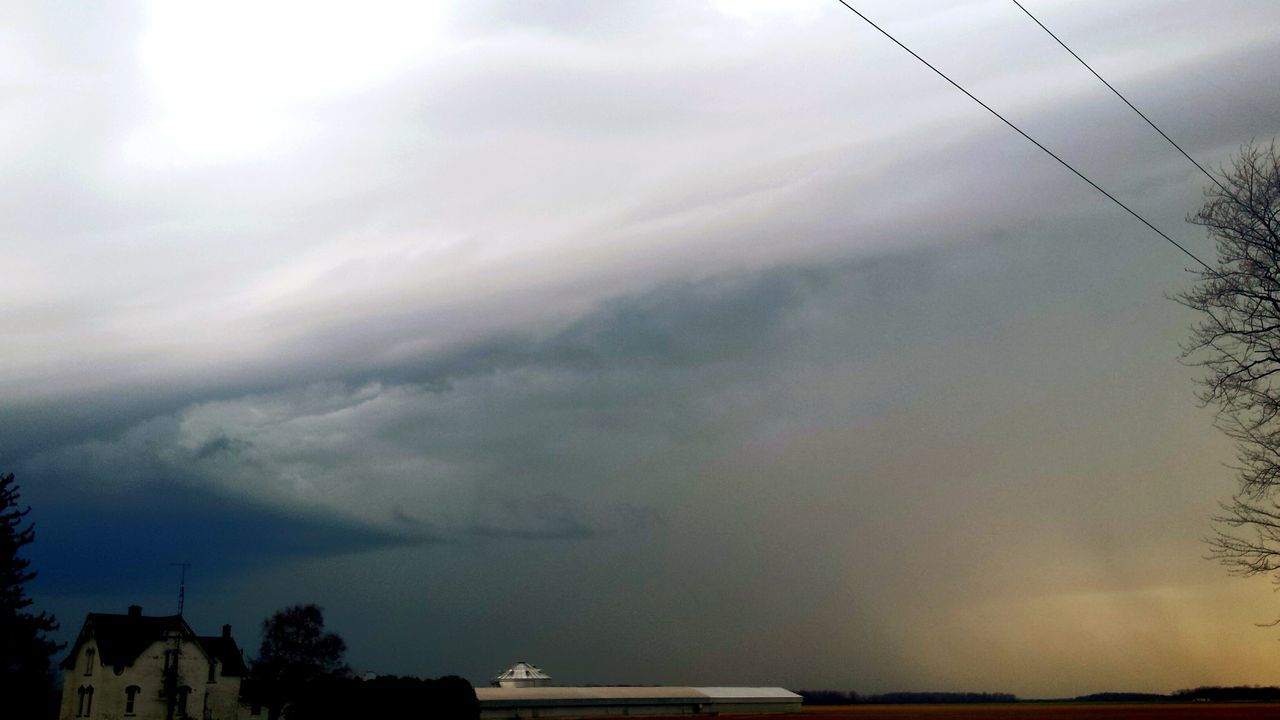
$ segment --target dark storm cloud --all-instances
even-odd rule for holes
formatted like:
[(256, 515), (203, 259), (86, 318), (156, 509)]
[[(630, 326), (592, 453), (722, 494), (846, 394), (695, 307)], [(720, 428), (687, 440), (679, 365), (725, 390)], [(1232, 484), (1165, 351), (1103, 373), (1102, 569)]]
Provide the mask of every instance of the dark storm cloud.
[[(847, 265), (830, 268), (791, 268), (765, 273), (665, 285), (642, 296), (616, 299), (552, 335), (496, 338), (359, 384), (325, 383), (205, 402), (137, 424), (122, 433), (43, 454), (31, 470), (85, 488), (216, 485), (241, 479), (235, 491), (270, 498), (287, 506), (310, 497), (295, 465), (323, 471), (338, 486), (406, 482), (410, 494), (436, 492), (438, 477), (478, 482), (528, 500), (518, 511), (508, 498), (502, 505), (517, 519), (510, 527), (492, 520), (464, 520), (456, 525), (487, 535), (535, 533), (544, 524), (549, 535), (584, 534), (589, 526), (558, 492), (617, 482), (608, 476), (594, 477), (588, 468), (562, 467), (561, 451), (618, 464), (707, 433), (703, 423), (724, 411), (710, 406), (715, 395), (753, 378), (765, 379), (791, 342), (804, 342), (823, 320), (804, 317), (833, 299), (853, 321), (860, 305), (877, 307), (875, 289), (883, 281), (858, 270), (857, 290), (837, 291), (855, 269)], [(376, 479), (356, 466), (374, 457), (362, 451), (353, 459), (355, 444), (376, 443), (386, 452), (389, 476)], [(414, 517), (397, 504), (382, 517)], [(336, 512), (342, 504), (324, 501), (322, 491), (315, 498)], [(646, 513), (619, 510), (634, 519)]]
[[(1164, 443), (1204, 435), (1204, 427), (1170, 411), (1188, 400), (1169, 333), (1181, 329), (1161, 295), (1178, 263), (1153, 263), (1150, 247), (1105, 221), (1081, 220), (1060, 231), (1057, 243), (1018, 237), (967, 245), (963, 253), (926, 248), (879, 259), (792, 266), (662, 285), (647, 293), (617, 297), (558, 329), (501, 336), (404, 366), (379, 381), (368, 376), (198, 401), (108, 435), (45, 452), (19, 469), (37, 484), (54, 542), (40, 560), (54, 569), (49, 588), (76, 589), (80, 556), (124, 516), (158, 529), (108, 532), (121, 562), (89, 556), (131, 578), (164, 559), (153, 541), (191, 523), (197, 533), (176, 546), (217, 573), (240, 557), (250, 561), (252, 595), (225, 582), (224, 606), (283, 604), (311, 592), (327, 605), (364, 665), (408, 664), (427, 674), (455, 670), (479, 678), (515, 648), (524, 648), (578, 681), (854, 683), (861, 687), (974, 686), (975, 653), (992, 653), (1011, 678), (1043, 609), (1109, 628), (1119, 643), (1133, 640), (1107, 617), (1131, 619), (1156, 607), (1178, 619), (1200, 596), (1162, 596), (1158, 583), (1196, 582), (1176, 557), (1198, 563), (1193, 540), (1209, 504), (1189, 513), (1191, 489), (1136, 500), (1139, 489), (1207, 470), (1203, 462), (1179, 469)], [(428, 664), (354, 619), (388, 603), (358, 590), (366, 586), (415, 606), (419, 583), (430, 587), (431, 613), (400, 621), (432, 636), (441, 653)], [(980, 624), (990, 612), (1009, 612), (1018, 629), (993, 636)], [(1166, 651), (1208, 663), (1194, 638), (1181, 638)], [(931, 632), (957, 643), (948, 661), (927, 649)], [(757, 661), (739, 658), (744, 628), (770, 628), (749, 638)], [(217, 558), (202, 540), (236, 537)], [(538, 624), (493, 621), (511, 613), (538, 615)], [(442, 577), (466, 578), (455, 590), (438, 584)], [(627, 649), (601, 665), (606, 646)], [(278, 560), (297, 558), (306, 569), (290, 570)], [(565, 590), (590, 601), (567, 604)], [(1028, 679), (1024, 687), (1060, 687)]]
[[(375, 548), (431, 541), (420, 527), (410, 537), (349, 522), (340, 517), (305, 517), (249, 502), (212, 490), (153, 483), (134, 489), (103, 494), (85, 493), (40, 505), (39, 542), (30, 555), (40, 573), (36, 585), (41, 592), (62, 596), (129, 596), (155, 590), (158, 576), (165, 577), (159, 584), (168, 592), (164, 568), (177, 561), (192, 562), (207, 581), (220, 581), (293, 560), (368, 551)], [(64, 480), (52, 474), (28, 474), (29, 485), (57, 483)]]
[[(442, 647), (423, 673), (452, 667), (480, 679), (516, 647), (576, 681), (855, 683), (860, 687), (977, 686), (986, 667), (1014, 677), (1029, 654), (1091, 653), (1113, 671), (1133, 659), (1115, 648), (1147, 637), (1151, 617), (1179, 623), (1208, 600), (1200, 593), (1194, 537), (1212, 503), (1186, 480), (1214, 470), (1213, 460), (1169, 453), (1167, 442), (1200, 448), (1205, 427), (1175, 410), (1188, 399), (1172, 352), (1179, 325), (1159, 293), (1173, 281), (1135, 236), (1115, 234), (1112, 223), (1085, 221), (1064, 229), (1058, 244), (1018, 237), (968, 246), (963, 255), (924, 249), (903, 256), (728, 275), (615, 299), (557, 332), (494, 339), (432, 362), (377, 389), (314, 388), (284, 402), (276, 395), (229, 400), (290, 423), (400, 394), (408, 402), (389, 409), (368, 433), (389, 453), (431, 457), (441, 469), (469, 460), (466, 476), (491, 501), (465, 504), (450, 535), (475, 541), (376, 552), (357, 572), (371, 586), (431, 587), (432, 618), (419, 627)], [(423, 481), (396, 498), (389, 526), (415, 525), (440, 510), (439, 488)], [(1041, 647), (1036, 633), (1048, 611), (1100, 633)], [(1161, 645), (1197, 672), (1212, 665), (1215, 651), (1193, 636), (1176, 636)], [(587, 535), (583, 520), (600, 523), (626, 506), (655, 509), (660, 520)], [(377, 651), (360, 661), (420, 663), (374, 629), (351, 628)], [(301, 575), (301, 587), (320, 588), (356, 570), (341, 557)], [(326, 595), (337, 616), (353, 622), (371, 598), (356, 591), (350, 599)], [(367, 496), (396, 478), (349, 477)], [(437, 587), (439, 577), (466, 577), (465, 591)], [(343, 420), (344, 433), (379, 415), (365, 412)], [(187, 423), (211, 412), (195, 406), (180, 414)], [(1043, 680), (1025, 680), (1031, 688), (1068, 687)], [(494, 621), (493, 617), (532, 617), (537, 623)], [(253, 425), (277, 449), (274, 430)], [(478, 587), (486, 599), (483, 613), (473, 604)], [(535, 537), (555, 544), (506, 544)], [(930, 637), (947, 637), (943, 655)]]
[[(997, 243), (980, 252), (970, 247), (968, 270), (920, 250), (904, 258), (792, 267), (663, 285), (642, 295), (617, 298), (547, 336), (505, 335), (372, 377), (290, 387), (199, 402), (133, 425), (124, 431), (41, 453), (23, 471), (46, 481), (45, 496), (135, 494), (152, 490), (218, 492), (319, 521), (334, 516), (403, 539), (465, 536), (579, 538), (616, 530), (641, 531), (662, 514), (655, 509), (695, 466), (723, 451), (723, 443), (785, 428), (797, 387), (840, 383), (841, 374), (857, 368), (888, 370), (886, 356), (930, 365), (928, 346), (959, 342), (968, 318), (989, 312), (1000, 296), (989, 291), (968, 291), (939, 308), (929, 299), (936, 286), (956, 284), (955, 276), (988, 277), (1003, 265)], [(901, 382), (889, 374), (876, 383), (841, 388), (848, 407), (827, 407), (805, 393), (806, 413), (831, 413), (843, 422), (870, 420), (894, 404), (918, 402), (930, 384)]]
[[(921, 256), (910, 262), (845, 263), (822, 267), (799, 267), (664, 285), (643, 295), (613, 299), (582, 319), (546, 336), (503, 336), (403, 368), (381, 379), (317, 384), (205, 401), (132, 425), (127, 430), (38, 455), (24, 471), (44, 479), (41, 495), (144, 493), (151, 489), (213, 491), (255, 498), (284, 512), (299, 507), (354, 517), (389, 530), (438, 523), (457, 534), (572, 537), (616, 527), (641, 528), (654, 511), (626, 504), (626, 494), (603, 506), (581, 507), (626, 485), (636, 467), (663, 463), (666, 455), (692, 452), (768, 419), (737, 416), (778, 382), (778, 373), (796, 362), (813, 366), (864, 362), (883, 352), (905, 352), (915, 342), (944, 342), (952, 333), (945, 323), (915, 308), (901, 289), (927, 287), (943, 268)], [(450, 520), (437, 514), (448, 498), (469, 508)], [(387, 486), (397, 487), (385, 505), (361, 506)], [(888, 314), (906, 323), (890, 330), (876, 321)]]

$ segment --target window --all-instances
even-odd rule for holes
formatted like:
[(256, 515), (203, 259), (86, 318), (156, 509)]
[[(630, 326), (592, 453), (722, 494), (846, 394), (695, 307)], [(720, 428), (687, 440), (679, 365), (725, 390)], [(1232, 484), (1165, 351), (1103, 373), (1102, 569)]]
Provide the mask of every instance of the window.
[(176, 714), (179, 716), (186, 716), (187, 712), (188, 697), (191, 692), (192, 688), (184, 686), (177, 689), (177, 693)]
[(78, 705), (76, 717), (90, 717), (92, 710), (93, 686), (82, 686), (77, 690), (78, 696)]
[(126, 698), (125, 709), (124, 711), (125, 715), (133, 715), (135, 712), (135, 703), (137, 694), (140, 692), (140, 687), (136, 686), (130, 686), (125, 689)]
[(88, 676), (92, 675), (96, 650), (91, 647), (86, 649), (85, 653), (86, 661), (86, 665), (84, 675)]
[(216, 670), (217, 660), (210, 660), (208, 668), (208, 675), (207, 682), (212, 683), (216, 683)]

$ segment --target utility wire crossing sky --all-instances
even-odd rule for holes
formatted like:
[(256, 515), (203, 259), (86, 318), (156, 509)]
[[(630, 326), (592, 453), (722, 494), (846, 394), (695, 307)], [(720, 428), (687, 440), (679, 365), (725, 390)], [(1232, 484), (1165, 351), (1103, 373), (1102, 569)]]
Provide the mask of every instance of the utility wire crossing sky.
[[(1184, 246), (1159, 229), (1144, 217), (1106, 190), (994, 109), (975, 96), (936, 67), (898, 40), (891, 34), (872, 21), (844, 0), (836, 0), (841, 4), (923, 64), (935, 73), (1007, 125), (1107, 198), (1148, 227), (1160, 237), (1168, 242), (1210, 272), (1214, 272), (1213, 268)], [(1168, 137), (1148, 120), (1147, 122), (1168, 140)], [(1104, 79), (1104, 84), (1118, 94)], [(1037, 24), (1048, 31), (1037, 19)], [(1191, 161), (1198, 169), (1200, 164)], [(1015, 4), (1025, 11), (1015, 0)], [(1079, 60), (1073, 51), (1071, 54)], [(1101, 81), (1101, 76), (1094, 73)], [(1131, 109), (1138, 110), (1130, 104)], [(1175, 142), (1174, 147), (1180, 149)], [(1210, 176), (1210, 180), (1218, 181)], [(1185, 156), (1190, 160), (1190, 156)]]

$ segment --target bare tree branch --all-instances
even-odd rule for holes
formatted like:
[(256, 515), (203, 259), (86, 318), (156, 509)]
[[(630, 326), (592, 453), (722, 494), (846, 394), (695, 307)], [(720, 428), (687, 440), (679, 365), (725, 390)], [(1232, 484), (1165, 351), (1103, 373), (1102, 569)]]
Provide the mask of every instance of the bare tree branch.
[(1268, 146), (1245, 145), (1228, 169), (1219, 169), (1218, 183), (1205, 189), (1205, 204), (1187, 221), (1205, 228), (1216, 244), (1217, 268), (1198, 272), (1196, 286), (1172, 299), (1202, 314), (1182, 349), (1184, 362), (1205, 371), (1197, 395), (1203, 404), (1217, 406), (1216, 426), (1236, 443), (1236, 465), (1239, 487), (1232, 501), (1222, 504), (1209, 545), (1209, 557), (1223, 562), (1234, 575), (1271, 575), (1280, 587), (1280, 438), (1280, 159), (1274, 139)]

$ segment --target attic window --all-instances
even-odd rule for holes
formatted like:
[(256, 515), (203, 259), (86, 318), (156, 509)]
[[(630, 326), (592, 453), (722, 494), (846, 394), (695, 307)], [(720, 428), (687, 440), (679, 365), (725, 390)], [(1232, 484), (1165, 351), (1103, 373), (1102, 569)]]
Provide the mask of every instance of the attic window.
[(86, 661), (86, 665), (84, 675), (88, 676), (92, 675), (96, 650), (91, 647), (86, 649), (85, 653)]
[(217, 663), (216, 659), (212, 659), (214, 660), (210, 660), (208, 667), (208, 672), (207, 683), (216, 683), (216, 669)]

